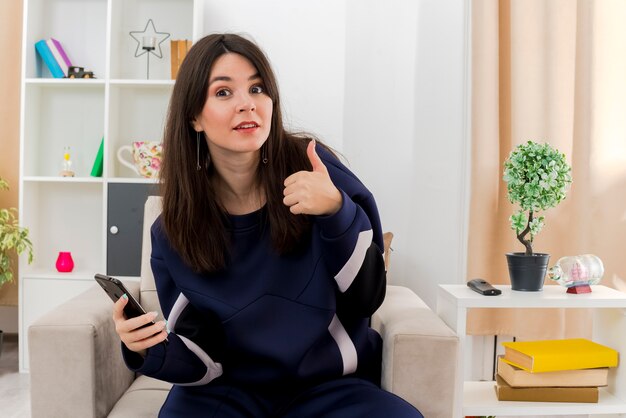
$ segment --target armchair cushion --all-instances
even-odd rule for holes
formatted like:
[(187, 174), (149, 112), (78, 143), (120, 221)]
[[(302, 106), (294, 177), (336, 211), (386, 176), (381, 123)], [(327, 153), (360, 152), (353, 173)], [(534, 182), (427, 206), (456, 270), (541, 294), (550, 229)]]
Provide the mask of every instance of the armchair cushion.
[(131, 385), (115, 405), (108, 418), (151, 418), (156, 417), (160, 406), (164, 403), (171, 388), (172, 384), (145, 376), (139, 376)]

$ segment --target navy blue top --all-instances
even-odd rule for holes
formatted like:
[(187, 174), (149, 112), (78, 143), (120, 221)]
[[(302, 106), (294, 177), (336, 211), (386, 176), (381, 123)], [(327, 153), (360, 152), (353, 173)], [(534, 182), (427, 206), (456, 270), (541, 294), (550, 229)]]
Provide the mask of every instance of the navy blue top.
[(152, 245), (151, 263), (162, 311), (168, 321), (169, 341), (150, 348), (144, 358), (122, 346), (125, 360), (131, 370), (179, 385), (204, 385), (221, 376), (232, 382), (247, 385), (264, 384), (295, 384), (324, 381), (346, 375), (375, 376), (380, 367), (381, 338), (368, 326), (369, 316), (381, 305), (385, 291), (385, 274), (381, 225), (373, 196), (352, 172), (322, 147), (316, 147), (333, 181), (342, 194), (343, 202), (339, 212), (330, 216), (312, 216), (312, 232), (301, 249), (287, 255), (279, 255), (271, 243), (265, 208), (243, 216), (228, 216), (232, 233), (232, 246), (226, 269), (210, 274), (198, 274), (186, 265), (170, 245), (159, 217), (151, 227)]

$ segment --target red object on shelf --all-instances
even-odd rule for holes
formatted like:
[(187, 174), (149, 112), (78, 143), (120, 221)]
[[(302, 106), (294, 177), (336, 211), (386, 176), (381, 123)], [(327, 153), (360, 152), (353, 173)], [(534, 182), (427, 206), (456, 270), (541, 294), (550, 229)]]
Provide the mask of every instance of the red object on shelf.
[(74, 267), (74, 262), (71, 255), (71, 252), (59, 252), (59, 254), (56, 263), (56, 268), (58, 272), (62, 272), (66, 273), (72, 271)]
[(574, 294), (580, 294), (589, 293), (593, 291), (589, 285), (577, 285), (579, 286), (574, 286), (570, 287), (567, 289), (567, 293)]

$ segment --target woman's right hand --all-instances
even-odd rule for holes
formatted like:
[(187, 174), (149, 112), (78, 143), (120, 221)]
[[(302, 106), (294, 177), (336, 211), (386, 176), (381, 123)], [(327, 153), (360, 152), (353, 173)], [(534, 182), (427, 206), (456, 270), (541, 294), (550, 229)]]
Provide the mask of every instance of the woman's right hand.
[(150, 312), (134, 318), (126, 319), (123, 312), (124, 307), (128, 302), (128, 297), (125, 295), (117, 300), (113, 308), (113, 318), (115, 325), (115, 329), (121, 340), (129, 350), (136, 352), (144, 356), (147, 349), (165, 340), (168, 334), (165, 329), (166, 321), (160, 321), (148, 326), (141, 328), (155, 319), (158, 314), (157, 312)]

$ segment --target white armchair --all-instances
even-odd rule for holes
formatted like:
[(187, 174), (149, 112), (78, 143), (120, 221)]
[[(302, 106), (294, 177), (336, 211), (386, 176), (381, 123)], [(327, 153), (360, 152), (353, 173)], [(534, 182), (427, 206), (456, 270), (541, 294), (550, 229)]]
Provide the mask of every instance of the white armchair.
[[(172, 385), (144, 376), (137, 376), (126, 368), (122, 359), (119, 340), (111, 317), (111, 301), (95, 283), (93, 288), (44, 315), (29, 328), (31, 388), (31, 409), (33, 418), (103, 417), (116, 418), (156, 417)], [(388, 286), (386, 300), (372, 318), (372, 325), (381, 334), (383, 341), (382, 387), (402, 397), (414, 405), (428, 418), (451, 418), (455, 391), (456, 359), (458, 348), (458, 338), (418, 296), (406, 287)], [(160, 197), (149, 197), (145, 207), (141, 278), (140, 282), (126, 282), (127, 287), (148, 311), (160, 311), (154, 280), (149, 263), (151, 248), (149, 228), (160, 212)]]

